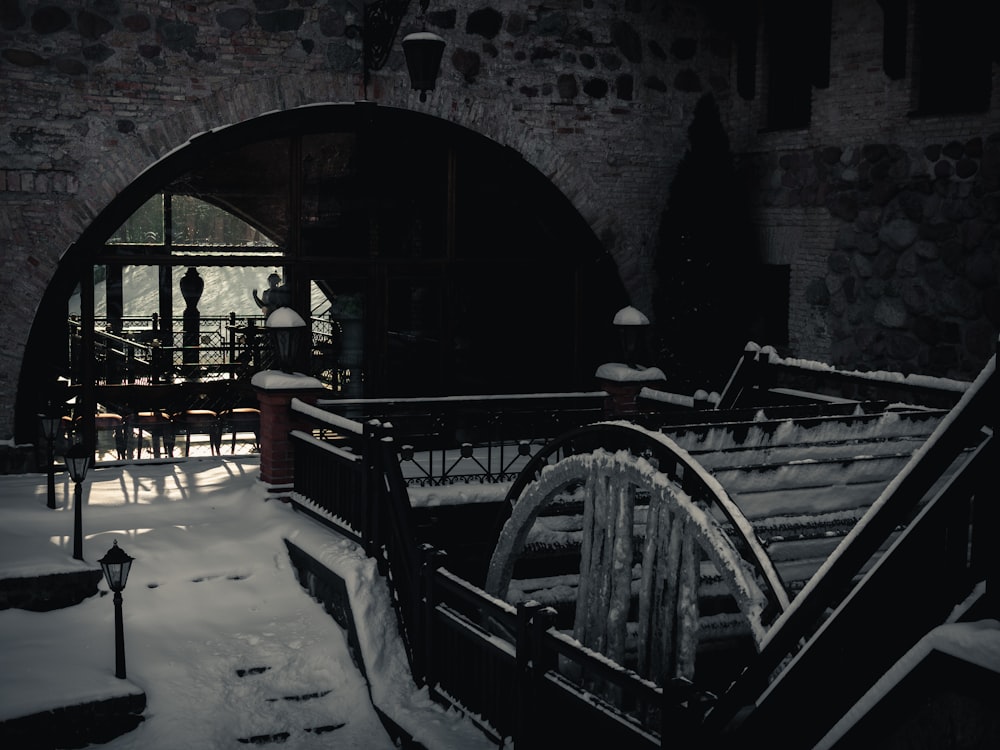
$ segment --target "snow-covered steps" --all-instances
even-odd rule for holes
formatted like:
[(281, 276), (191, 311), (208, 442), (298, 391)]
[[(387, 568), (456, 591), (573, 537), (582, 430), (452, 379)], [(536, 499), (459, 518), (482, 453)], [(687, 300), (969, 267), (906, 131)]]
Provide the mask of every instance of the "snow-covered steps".
[(289, 664), (273, 666), (256, 663), (252, 666), (242, 666), (234, 669), (229, 683), (220, 687), (227, 692), (241, 695), (249, 716), (240, 723), (253, 730), (235, 738), (238, 743), (246, 745), (264, 745), (281, 744), (291, 741), (298, 747), (312, 747), (313, 743), (306, 741), (316, 736), (325, 735), (347, 726), (349, 717), (340, 715), (335, 687), (314, 688), (314, 677), (307, 670), (291, 669)]

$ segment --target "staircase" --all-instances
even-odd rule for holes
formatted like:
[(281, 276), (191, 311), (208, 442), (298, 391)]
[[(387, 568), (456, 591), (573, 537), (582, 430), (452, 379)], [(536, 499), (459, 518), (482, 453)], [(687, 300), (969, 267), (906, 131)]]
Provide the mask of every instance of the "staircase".
[(246, 745), (264, 745), (283, 744), (291, 739), (297, 748), (311, 746), (306, 740), (316, 737), (315, 746), (320, 747), (333, 740), (327, 736), (346, 726), (348, 717), (331, 724), (329, 717), (337, 714), (337, 698), (334, 685), (316, 689), (312, 681), (304, 683), (300, 674), (293, 675), (281, 667), (274, 668), (268, 664), (236, 668), (227, 683), (222, 689), (246, 696), (242, 703), (254, 717), (255, 731), (236, 738), (237, 742)]
[[(966, 506), (981, 485), (983, 471), (997, 458), (991, 428), (997, 410), (992, 362), (975, 384), (946, 383), (936, 392), (933, 379), (923, 379), (911, 394), (895, 379), (886, 379), (888, 399), (869, 381), (861, 389), (873, 399), (855, 402), (797, 388), (785, 388), (771, 376), (763, 387), (742, 382), (738, 398), (729, 396), (728, 407), (667, 417), (645, 414), (639, 419), (672, 439), (712, 474), (748, 518), (785, 584), (794, 610), (809, 609), (810, 624), (795, 622), (797, 615), (781, 618), (762, 656), (755, 653), (742, 618), (709, 561), (702, 562), (699, 593), (700, 627), (696, 689), (723, 696), (719, 707), (710, 709), (704, 737), (723, 737), (722, 747), (761, 743), (776, 747), (811, 747), (907, 649), (941, 624), (971, 593), (987, 547), (971, 551), (970, 522), (975, 515), (980, 535), (989, 527), (981, 500), (975, 511)], [(510, 587), (521, 600), (533, 599), (557, 608), (560, 628), (572, 623), (581, 507), (568, 498), (538, 518)], [(963, 617), (998, 616), (981, 594)], [(773, 727), (792, 725), (807, 715), (810, 725), (775, 742)], [(798, 644), (815, 635), (830, 646), (800, 652)], [(856, 643), (873, 630), (867, 621), (880, 620), (870, 647)], [(965, 673), (965, 666), (951, 664), (935, 674)], [(769, 678), (792, 658), (781, 679), (769, 686)], [(874, 525), (858, 523), (877, 505)], [(849, 565), (839, 561), (841, 548), (850, 548)], [(848, 690), (829, 682), (843, 679), (852, 684)], [(853, 665), (849, 680), (842, 674), (846, 664)], [(644, 533), (637, 513), (636, 535)], [(987, 676), (976, 684), (994, 684)], [(810, 606), (798, 607), (804, 595)]]

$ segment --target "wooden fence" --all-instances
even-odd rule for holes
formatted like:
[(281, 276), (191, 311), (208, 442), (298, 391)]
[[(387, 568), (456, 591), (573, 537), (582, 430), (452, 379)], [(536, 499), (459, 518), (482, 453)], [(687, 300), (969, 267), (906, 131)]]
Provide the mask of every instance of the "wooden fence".
[[(978, 581), (998, 579), (1000, 556), (988, 538), (998, 523), (989, 475), (997, 460), (996, 423), (998, 392), (994, 359), (975, 383), (956, 396), (958, 403), (806, 589), (777, 617), (760, 649), (727, 691), (717, 697), (700, 695), (684, 680), (660, 687), (586, 649), (553, 627), (553, 610), (530, 603), (513, 608), (450, 570), (448, 557), (419, 541), (402, 465), (415, 458), (398, 441), (418, 452), (440, 450), (445, 435), (452, 439), (450, 450), (471, 468), (481, 438), (494, 449), (507, 442), (521, 451), (518, 435), (545, 434), (544, 426), (500, 428), (495, 414), (484, 419), (485, 432), (422, 413), (398, 416), (356, 404), (354, 419), (293, 403), (293, 407), (315, 419), (311, 432), (294, 432), (296, 501), (300, 508), (357, 540), (378, 562), (391, 587), (415, 678), (444, 700), (463, 707), (499, 740), (512, 737), (518, 748), (603, 744), (632, 747), (734, 747), (769, 741), (771, 729), (789, 716), (814, 716), (813, 733), (828, 727), (919, 636), (941, 623)], [(598, 436), (583, 425), (594, 417), (581, 407), (578, 424), (549, 425), (553, 439), (528, 446), (524, 466), (540, 465), (560, 451), (570, 454), (588, 449)], [(508, 476), (506, 471), (458, 471), (454, 462), (439, 459), (419, 482), (498, 481)], [(836, 700), (814, 699), (830, 672), (850, 663), (851, 685), (838, 684)], [(908, 527), (875, 568), (863, 577), (861, 572), (902, 525)], [(691, 473), (679, 472), (669, 456), (659, 456), (662, 466), (693, 492)], [(999, 613), (994, 592), (982, 611), (995, 618)], [(856, 644), (863, 631), (864, 645), (845, 655), (844, 643)], [(514, 481), (506, 497), (517, 497), (519, 482)], [(900, 586), (901, 579), (916, 582), (915, 588)], [(802, 736), (803, 747), (816, 738)]]
[[(529, 603), (515, 608), (486, 594), (482, 589), (449, 571), (447, 556), (428, 545), (418, 542), (393, 426), (372, 417), (363, 422), (330, 414), (319, 417), (315, 408), (293, 401), (292, 408), (314, 420), (314, 430), (292, 432), (295, 455), (295, 501), (299, 508), (357, 541), (376, 559), (390, 586), (415, 679), (440, 699), (468, 711), (496, 741), (513, 738), (518, 748), (549, 747), (553, 742), (660, 748), (663, 721), (681, 725), (683, 685), (665, 690), (585, 648), (553, 627), (554, 610)], [(438, 463), (440, 482), (455, 478), (447, 461)], [(507, 440), (494, 415), (492, 440)], [(567, 426), (563, 412), (558, 427)]]

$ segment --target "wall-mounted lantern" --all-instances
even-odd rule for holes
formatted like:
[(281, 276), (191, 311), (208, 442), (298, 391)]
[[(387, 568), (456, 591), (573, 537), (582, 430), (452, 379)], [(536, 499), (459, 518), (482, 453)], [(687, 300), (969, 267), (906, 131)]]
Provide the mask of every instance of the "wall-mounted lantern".
[(420, 92), (420, 101), (425, 102), (427, 98), (427, 91), (434, 90), (445, 45), (444, 39), (433, 33), (424, 31), (409, 34), (401, 41), (411, 82), (411, 88)]
[[(374, 0), (364, 5), (363, 26), (351, 25), (344, 30), (347, 38), (361, 38), (362, 44), (363, 79), (367, 97), (367, 86), (371, 71), (380, 70), (389, 58), (401, 22), (408, 9), (410, 0)], [(420, 101), (426, 101), (427, 92), (434, 89), (445, 45), (445, 40), (423, 27), (421, 31), (409, 34), (401, 41), (412, 88), (420, 92)], [(422, 25), (430, 0), (420, 0), (420, 20)]]

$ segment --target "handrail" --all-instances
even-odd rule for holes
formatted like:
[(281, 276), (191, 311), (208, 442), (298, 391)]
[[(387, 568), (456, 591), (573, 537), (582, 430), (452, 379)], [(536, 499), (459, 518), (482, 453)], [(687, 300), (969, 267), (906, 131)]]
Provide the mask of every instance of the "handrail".
[[(961, 469), (949, 477), (864, 576), (822, 622), (794, 657), (755, 699), (753, 711), (745, 712), (724, 735), (728, 745), (744, 747), (761, 744), (754, 739), (770, 735), (772, 726), (783, 716), (808, 714), (811, 720), (786, 727), (782, 733), (785, 747), (811, 747), (921, 637), (953, 616), (959, 603), (968, 600), (985, 571), (979, 560), (986, 551), (970, 543), (968, 531), (977, 496), (995, 461), (990, 436), (963, 460)], [(837, 680), (838, 689), (816, 704), (813, 690), (818, 683), (827, 683), (835, 673), (844, 677)]]
[(927, 494), (944, 471), (979, 436), (996, 407), (998, 385), (995, 372), (996, 355), (962, 396), (958, 404), (940, 423), (928, 439), (913, 455), (905, 467), (885, 489), (866, 514), (846, 536), (820, 569), (773, 625), (755, 658), (707, 714), (705, 725), (709, 731), (719, 731), (765, 689), (774, 670), (809, 636), (814, 625), (854, 578), (895, 528), (901, 524)]
[(930, 376), (879, 371), (871, 372), (841, 370), (824, 363), (807, 360), (782, 358), (770, 347), (760, 347), (752, 342), (748, 342), (719, 398), (716, 409), (730, 409), (738, 403), (747, 401), (749, 393), (756, 391), (759, 396), (768, 392), (781, 393), (787, 396), (807, 392), (811, 400), (821, 397), (825, 390), (838, 396), (828, 396), (832, 401), (863, 400), (873, 394), (901, 401), (911, 398), (922, 404), (950, 408), (954, 407), (968, 386), (966, 382)]

